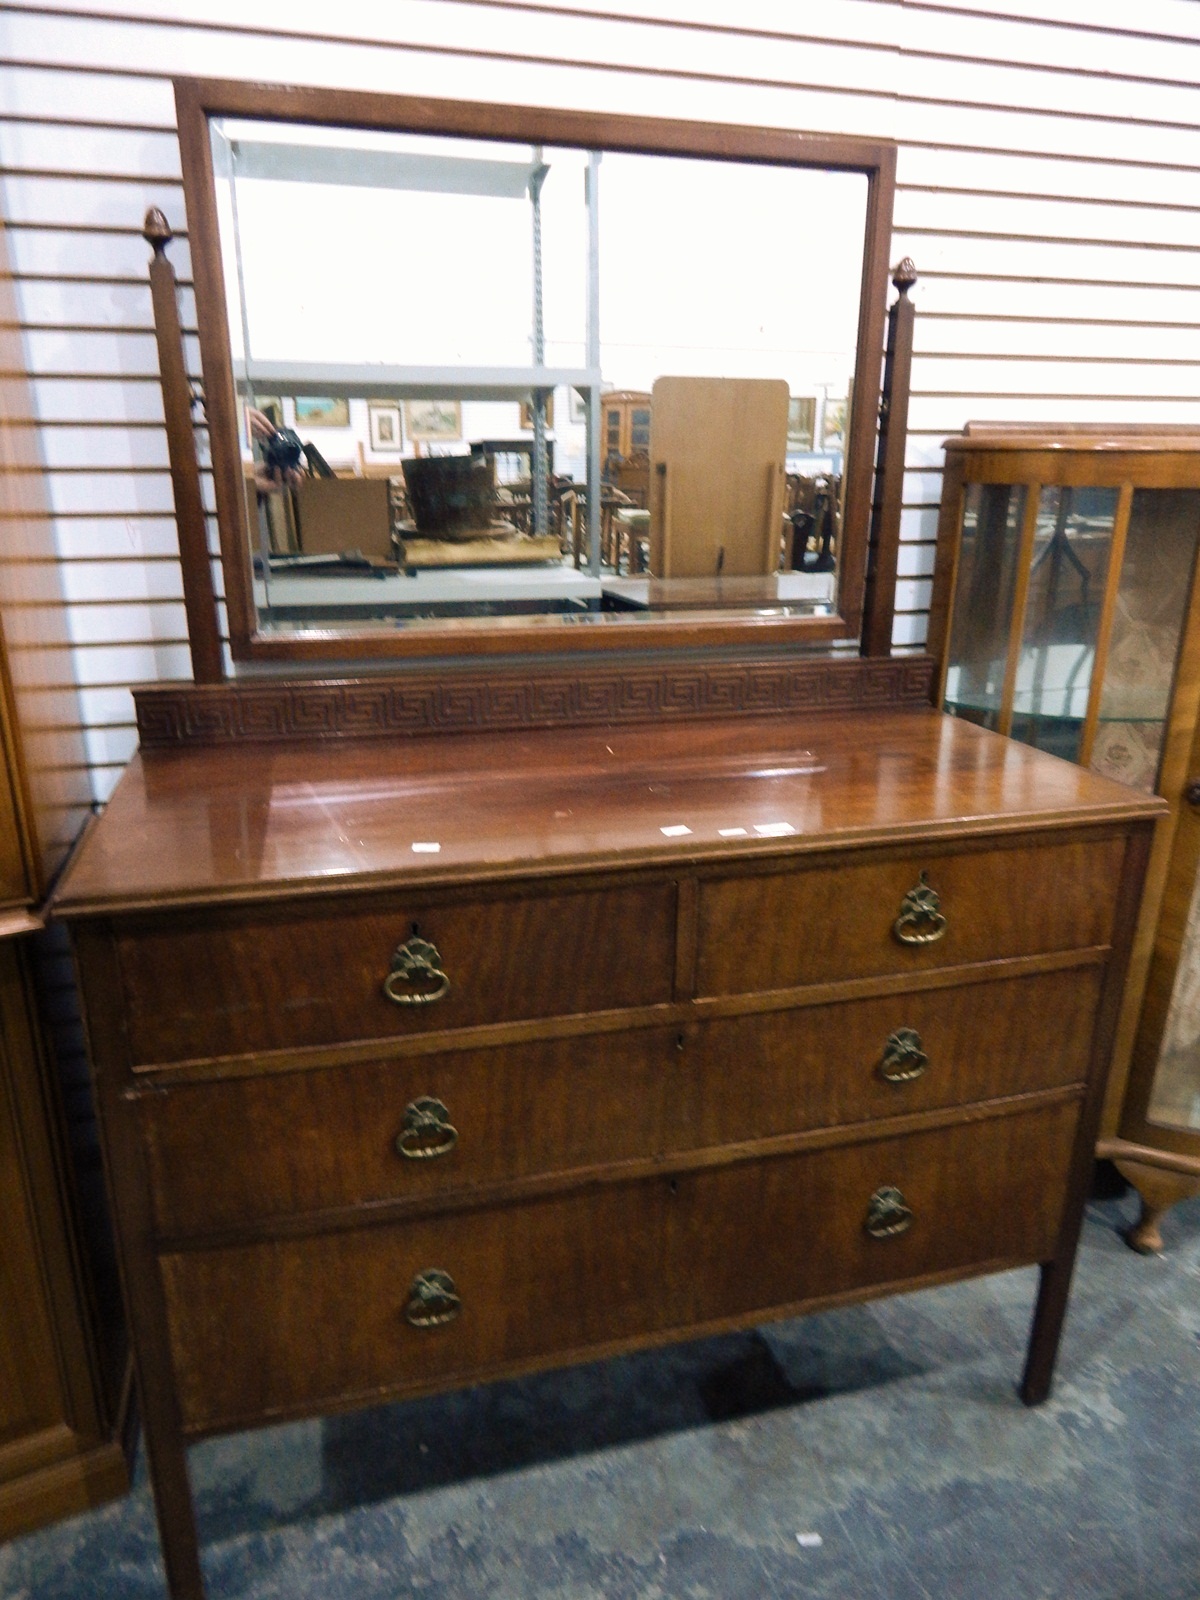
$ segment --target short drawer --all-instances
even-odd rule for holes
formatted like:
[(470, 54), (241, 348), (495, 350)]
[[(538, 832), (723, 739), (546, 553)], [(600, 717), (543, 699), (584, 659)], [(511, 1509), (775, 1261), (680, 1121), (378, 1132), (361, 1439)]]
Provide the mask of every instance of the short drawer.
[(160, 1233), (184, 1237), (273, 1217), (400, 1198), (434, 1197), (483, 1185), (657, 1154), (664, 1144), (668, 1101), (679, 1092), (677, 1028), (656, 1028), (556, 1039), (257, 1077), (182, 1085), (143, 1094), (138, 1109)]
[[(892, 859), (803, 867), (796, 870), (707, 880), (700, 886), (696, 991), (701, 996), (775, 989), (859, 977), (926, 970), (931, 967), (1108, 944), (1112, 934), (1115, 895), (1125, 848), (1123, 837), (1025, 847), (985, 849), (947, 856), (910, 850)], [(926, 915), (911, 895), (928, 888), (937, 896), (936, 912)]]
[[(768, 1312), (806, 1299), (821, 1298), (971, 1268), (1047, 1260), (1055, 1251), (1079, 1109), (1078, 1101), (932, 1132), (866, 1141), (809, 1155), (736, 1165), (680, 1179), (675, 1197), (679, 1222), (671, 1240), (681, 1266), (691, 1259), (696, 1270), (680, 1273), (678, 1305), (685, 1320), (701, 1324)], [(867, 1231), (873, 1211), (878, 1234)]]
[[(675, 891), (670, 881), (589, 891), (470, 900), (377, 899), (322, 909), (305, 904), (270, 912), (222, 912), (131, 919), (118, 925), (116, 936), (132, 1062), (141, 1065), (401, 1035), (503, 1021), (639, 1006), (672, 998)], [(398, 953), (406, 947), (419, 961), (413, 977), (398, 970)], [(389, 999), (383, 988), (388, 980), (403, 1004)]]
[[(405, 1224), (204, 1251), (176, 1251), (161, 1258), (172, 1347), (185, 1428), (201, 1431), (318, 1409), (332, 1403), (449, 1386), (517, 1367), (560, 1361), (639, 1339), (681, 1336), (694, 1327), (746, 1320), (799, 1306), (807, 1300), (971, 1269), (1047, 1259), (1054, 1249), (1077, 1113), (1068, 1105), (922, 1134), (583, 1191), (557, 1198)], [(884, 1211), (884, 1237), (866, 1231), (874, 1195), (896, 1189), (905, 1212)]]
[[(667, 1326), (673, 1311), (661, 1277), (666, 1261), (667, 1187), (654, 1183), (601, 1188), (550, 1200), (382, 1227), (204, 1251), (171, 1253), (160, 1257), (184, 1427), (200, 1430), (318, 1408), (338, 1399), (451, 1386), (507, 1365), (561, 1356)], [(462, 1302), (453, 1322), (412, 1327), (405, 1312), (419, 1274), (446, 1272)]]
[(859, 1001), (712, 1020), (687, 1033), (670, 1107), (676, 1144), (694, 1147), (728, 1144), (791, 1132), (873, 1120), (1079, 1084), (1087, 1077), (1103, 967), (1090, 967)]

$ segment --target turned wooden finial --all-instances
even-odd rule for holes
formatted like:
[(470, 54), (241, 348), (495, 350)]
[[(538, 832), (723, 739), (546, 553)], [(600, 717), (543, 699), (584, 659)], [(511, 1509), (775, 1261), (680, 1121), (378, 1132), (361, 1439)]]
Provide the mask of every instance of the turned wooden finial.
[(151, 207), (146, 212), (143, 229), (143, 237), (152, 247), (156, 256), (161, 256), (173, 236), (172, 230), (162, 210), (156, 207)]
[(899, 293), (903, 295), (917, 282), (918, 275), (915, 266), (911, 258), (906, 256), (894, 268), (892, 274), (892, 283)]

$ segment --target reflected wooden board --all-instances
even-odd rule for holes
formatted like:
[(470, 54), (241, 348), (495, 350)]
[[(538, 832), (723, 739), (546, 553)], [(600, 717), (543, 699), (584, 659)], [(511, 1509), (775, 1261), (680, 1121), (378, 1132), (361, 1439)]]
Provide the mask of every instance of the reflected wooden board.
[(562, 561), (561, 544), (555, 535), (533, 536), (510, 534), (469, 539), (444, 540), (420, 538), (404, 538), (402, 564), (407, 569), (417, 569), (528, 564)]
[(501, 564), (479, 563), (467, 566), (436, 566), (370, 573), (348, 569), (343, 573), (308, 576), (298, 572), (273, 572), (268, 585), (258, 576), (255, 581), (255, 603), (276, 613), (280, 608), (311, 610), (314, 616), (331, 607), (402, 616), (431, 605), (481, 606), (501, 599), (506, 603), (546, 602), (547, 609), (569, 603), (599, 607), (602, 593), (601, 581), (584, 572), (544, 560)]
[(751, 577), (677, 578), (664, 580), (652, 577), (602, 579), (605, 597), (625, 607), (651, 610), (682, 609), (758, 608), (801, 605), (811, 612), (831, 608), (834, 600), (835, 579), (832, 573), (784, 572)]
[(651, 425), (650, 468), (650, 563), (652, 572), (661, 578), (770, 575), (779, 568), (789, 393), (785, 380), (664, 377), (654, 382)]
[(352, 550), (374, 559), (390, 560), (392, 555), (388, 481), (376, 479), (305, 478), (293, 491), (301, 550), (308, 554), (333, 553)]

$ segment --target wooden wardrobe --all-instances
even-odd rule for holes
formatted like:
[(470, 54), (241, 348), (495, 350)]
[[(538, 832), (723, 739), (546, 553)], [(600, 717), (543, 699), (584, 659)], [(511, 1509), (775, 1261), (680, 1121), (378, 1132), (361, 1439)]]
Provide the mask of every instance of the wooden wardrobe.
[[(10, 376), (6, 412), (0, 428), (0, 503), (5, 533), (0, 563), (0, 1542), (124, 1492), (130, 1479), (124, 1443), (130, 1394), (120, 1336), (104, 1312), (103, 1273), (92, 1270), (99, 1251), (84, 1241), (106, 1238), (107, 1219), (88, 1213), (86, 1227), (50, 1037), (37, 969), (54, 963), (54, 952), (35, 949), (46, 891), (88, 815), (90, 795), (74, 691), (53, 686), (54, 666), (68, 642), (63, 608), (46, 602), (45, 574), (52, 551), (41, 464), (34, 448), (26, 384)], [(4, 364), (10, 374), (21, 372), (21, 348), (11, 305), (2, 312)], [(0, 232), (0, 300), (12, 294)], [(61, 1020), (70, 1021), (71, 1000), (63, 994), (56, 1003)]]

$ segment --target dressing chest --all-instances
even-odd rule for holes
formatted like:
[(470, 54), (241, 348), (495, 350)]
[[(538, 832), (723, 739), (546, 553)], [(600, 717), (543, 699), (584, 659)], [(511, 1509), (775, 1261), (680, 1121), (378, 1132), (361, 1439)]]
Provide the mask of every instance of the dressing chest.
[[(141, 748), (62, 880), (55, 905), (74, 935), (167, 1578), (174, 1600), (204, 1595), (185, 1448), (202, 1435), (410, 1396), (1022, 1264), (1042, 1268), (1021, 1396), (1047, 1395), (1069, 1288), (1111, 1044), (1154, 820), (1163, 802), (929, 709), (930, 659), (892, 657), (915, 270), (901, 262), (884, 328), (896, 150), (888, 140), (290, 86), (178, 79), (175, 90), (224, 599), (219, 613), (167, 220), (152, 210), (146, 225), (194, 681), (137, 692)], [(433, 598), (392, 573), (363, 617), (345, 615), (347, 572), (308, 572), (311, 613), (276, 617), (269, 591), (291, 560), (247, 514), (246, 469), (265, 492), (249, 435), (292, 449), (257, 408), (268, 397), (328, 396), (346, 409), (435, 399), (459, 432), (476, 401), (528, 406), (531, 528), (547, 535), (550, 403), (557, 395), (576, 506), (586, 505), (586, 574), (560, 549), (530, 600), (480, 570)], [(837, 357), (844, 432), (815, 463), (776, 441), (724, 515), (768, 490), (761, 592), (738, 590), (721, 537), (702, 590), (661, 570), (646, 614), (621, 604), (625, 574), (604, 553), (600, 423), (630, 350), (614, 305), (653, 259), (655, 290), (637, 312), (663, 344), (636, 348), (655, 381), (688, 349), (686, 370), (718, 384), (753, 375), (802, 400), (813, 347)], [(418, 237), (410, 195), (436, 194), (455, 214), (481, 274), (460, 294), (453, 251), (417, 267), (410, 317), (379, 314), (375, 282), (395, 301), (396, 252), (363, 241)], [(540, 271), (543, 211), (552, 238), (557, 193), (575, 249), (574, 320), (552, 343), (583, 366), (548, 365)], [(822, 242), (820, 295), (779, 274), (778, 221), (816, 204), (845, 218)], [(812, 569), (781, 568), (804, 522), (781, 523), (779, 488), (815, 470), (829, 517)], [(492, 200), (511, 206), (535, 290), (529, 339), (488, 276), (504, 257)], [(697, 272), (688, 229), (724, 182), (738, 294), (724, 297), (713, 252)], [(657, 489), (679, 508), (709, 474), (695, 407), (685, 449)], [(319, 256), (335, 293), (324, 301), (277, 263)], [(704, 178), (677, 226), (664, 205), (687, 173)], [(640, 195), (633, 268), (620, 215)], [(466, 298), (489, 307), (494, 330), (462, 318)], [(499, 350), (530, 349), (533, 364), (493, 366)], [(254, 266), (253, 238), (271, 239), (265, 275)], [(588, 601), (561, 608), (563, 575)]]
[(1152, 825), (1162, 803), (960, 721), (914, 707), (844, 715), (696, 717), (537, 731), (146, 749), (135, 760), (65, 876), (56, 911), (73, 925), (168, 1575), (175, 1600), (202, 1596), (184, 1446), (200, 1435), (416, 1394), (1019, 1264), (1042, 1266), (1022, 1397), (1036, 1403), (1048, 1392), (1087, 1185), (1107, 1061)]

